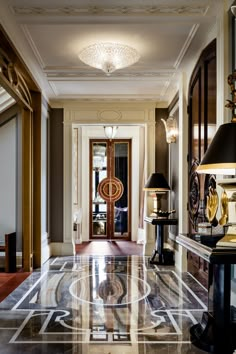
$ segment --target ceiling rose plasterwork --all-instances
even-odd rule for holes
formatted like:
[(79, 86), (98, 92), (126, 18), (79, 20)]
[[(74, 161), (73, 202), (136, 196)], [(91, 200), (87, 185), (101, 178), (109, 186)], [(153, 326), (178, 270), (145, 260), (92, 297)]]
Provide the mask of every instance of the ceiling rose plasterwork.
[(105, 122), (108, 121), (116, 121), (116, 122), (121, 120), (122, 119), (122, 115), (121, 111), (113, 110), (102, 110), (97, 112), (97, 116), (98, 120)]
[(78, 16), (99, 15), (118, 16), (123, 15), (146, 16), (153, 16), (157, 15), (161, 16), (170, 15), (178, 16), (187, 15), (197, 15), (204, 16), (208, 10), (208, 6), (186, 6), (181, 5), (177, 6), (153, 6), (135, 7), (121, 6), (108, 8), (95, 6), (85, 7), (54, 7), (50, 8), (42, 7), (29, 7), (13, 6), (12, 10), (15, 15), (21, 15), (50, 16)]

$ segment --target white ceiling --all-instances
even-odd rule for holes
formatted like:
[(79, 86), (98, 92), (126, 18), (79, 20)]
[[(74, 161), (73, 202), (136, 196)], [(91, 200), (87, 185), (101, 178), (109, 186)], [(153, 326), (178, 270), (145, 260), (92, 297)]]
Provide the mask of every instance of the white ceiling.
[(4, 88), (0, 86), (0, 114), (11, 106), (15, 103), (15, 100), (6, 92)]
[[(10, 30), (15, 31), (15, 45), (31, 69), (36, 72), (45, 95), (50, 100), (71, 98), (82, 99), (144, 99), (169, 103), (177, 91), (180, 73), (184, 64), (193, 53), (190, 49), (196, 39), (200, 42), (201, 36), (210, 31), (216, 20), (217, 12), (223, 0), (93, 0), (9, 0), (5, 1), (1, 0), (1, 23), (9, 28), (9, 21), (13, 22)], [(78, 53), (83, 48), (94, 42), (114, 41), (132, 46), (141, 54), (141, 59), (134, 65), (115, 72), (109, 77), (101, 71), (87, 66), (78, 59)], [(30, 51), (23, 50), (30, 45)]]

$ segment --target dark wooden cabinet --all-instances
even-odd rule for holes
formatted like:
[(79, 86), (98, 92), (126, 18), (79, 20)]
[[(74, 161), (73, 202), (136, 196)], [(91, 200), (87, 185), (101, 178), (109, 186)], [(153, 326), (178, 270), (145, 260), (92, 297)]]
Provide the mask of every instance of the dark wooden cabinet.
[[(216, 183), (213, 175), (198, 175), (196, 169), (204, 154), (216, 130), (216, 40), (214, 40), (203, 51), (197, 63), (190, 79), (188, 95), (188, 116), (189, 120), (188, 145), (188, 165), (189, 169), (188, 188), (188, 203), (189, 225), (189, 233), (196, 232), (199, 223), (207, 221), (205, 214), (206, 203), (209, 186)], [(188, 271), (190, 272), (204, 284), (207, 279), (208, 267), (207, 263), (196, 255), (188, 251)]]
[(236, 346), (236, 339), (235, 335), (236, 325), (236, 309), (231, 300), (231, 288), (233, 285), (232, 279), (233, 275), (233, 269), (232, 265), (235, 265), (236, 259), (236, 248), (218, 246), (217, 243), (223, 235), (217, 235), (207, 238), (206, 235), (194, 234), (181, 234), (176, 237), (176, 242), (185, 248), (190, 252), (208, 264), (209, 270), (208, 279), (208, 303), (207, 310), (203, 314), (201, 322), (194, 325), (190, 328), (190, 337), (193, 344), (208, 353), (225, 354), (232, 354)]

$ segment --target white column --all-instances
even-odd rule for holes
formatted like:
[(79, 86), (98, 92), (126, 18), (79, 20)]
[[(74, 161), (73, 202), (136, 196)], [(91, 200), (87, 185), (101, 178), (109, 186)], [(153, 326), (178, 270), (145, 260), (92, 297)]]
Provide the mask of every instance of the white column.
[[(183, 233), (187, 232), (188, 228), (188, 213), (187, 209), (188, 195), (188, 165), (187, 161), (188, 145), (188, 125), (187, 104), (187, 100), (186, 75), (183, 73), (180, 79), (179, 84), (179, 174), (179, 202), (178, 206), (179, 210), (179, 233)], [(187, 268), (187, 262), (186, 251), (179, 245), (179, 250), (175, 252), (175, 263), (178, 268), (184, 272)]]

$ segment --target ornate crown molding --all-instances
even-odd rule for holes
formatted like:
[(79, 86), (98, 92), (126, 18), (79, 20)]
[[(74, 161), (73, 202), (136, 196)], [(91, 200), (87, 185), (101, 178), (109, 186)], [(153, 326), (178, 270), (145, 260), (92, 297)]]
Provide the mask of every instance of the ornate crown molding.
[(177, 69), (181, 63), (184, 57), (186, 52), (188, 49), (196, 33), (199, 28), (199, 24), (194, 24), (191, 29), (185, 42), (174, 64), (174, 68)]
[(148, 6), (138, 7), (122, 6), (107, 8), (99, 6), (79, 7), (55, 7), (51, 8), (41, 7), (30, 7), (12, 6), (11, 8), (14, 14), (20, 16), (24, 15), (25, 16), (31, 15), (38, 16), (86, 16), (90, 15), (103, 16), (105, 15), (110, 16), (119, 16), (123, 15), (132, 16), (157, 16), (155, 15), (161, 16), (172, 15), (176, 16), (189, 15), (197, 15), (204, 16), (208, 10), (208, 6), (190, 6), (177, 5), (173, 6)]
[[(104, 104), (117, 102), (120, 103), (125, 103), (129, 104), (136, 103), (151, 104), (151, 103), (156, 105), (161, 104), (161, 107), (167, 107), (168, 103), (163, 101), (159, 101), (157, 97), (148, 98), (144, 97), (125, 97), (127, 96), (119, 97), (113, 97), (105, 96), (103, 97), (80, 97), (72, 99), (70, 98), (69, 100), (70, 104), (91, 103), (104, 103)], [(62, 99), (50, 99), (49, 102), (51, 107), (54, 108), (59, 108), (64, 107), (66, 101), (66, 103), (68, 103), (68, 99), (64, 98), (66, 99), (60, 98)]]
[[(88, 72), (82, 71), (64, 71), (49, 69), (44, 70), (44, 71), (47, 77), (56, 80), (78, 78), (85, 78), (90, 79), (99, 78), (103, 78), (107, 80), (111, 80), (111, 77), (106, 77), (103, 72), (97, 71)], [(117, 78), (159, 78), (163, 79), (164, 78), (169, 79), (167, 78), (172, 78), (176, 71), (174, 69), (173, 71), (163, 72), (129, 72), (116, 72), (112, 74), (112, 79)]]

